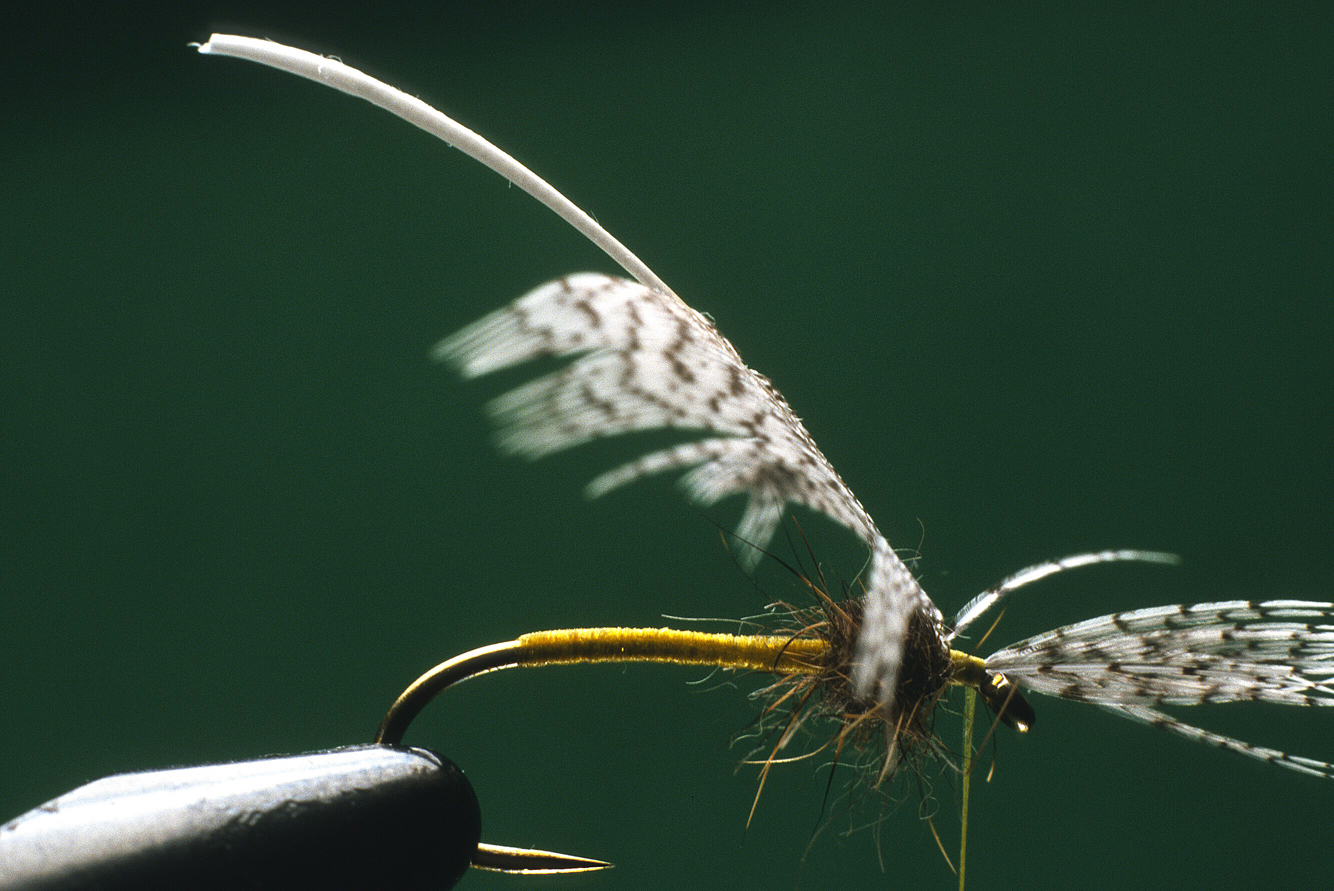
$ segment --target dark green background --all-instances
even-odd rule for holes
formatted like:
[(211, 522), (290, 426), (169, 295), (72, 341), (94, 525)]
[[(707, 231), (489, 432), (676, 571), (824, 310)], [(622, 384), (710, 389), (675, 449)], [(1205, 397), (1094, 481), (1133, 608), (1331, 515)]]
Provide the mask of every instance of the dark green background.
[[(893, 543), (921, 550), (923, 582), (947, 613), (1003, 574), (1045, 557), (1110, 546), (1167, 548), (1187, 558), (1183, 569), (1110, 568), (1051, 582), (1016, 601), (994, 639), (1000, 643), (1113, 610), (1183, 601), (1334, 596), (1331, 459), (1331, 15), (1324, 4), (1097, 5), (936, 4), (878, 11), (794, 6), (513, 6), (356, 13), (314, 2), (258, 12), (222, 0), (202, 13), (58, 13), (5, 28), (4, 258), (0, 273), (4, 496), (0, 816), (11, 816), (98, 774), (365, 742), (398, 689), (440, 658), (533, 629), (584, 624), (660, 624), (662, 615), (732, 617), (755, 613), (764, 599), (730, 562), (710, 521), (734, 522), (735, 504), (700, 515), (659, 480), (587, 504), (580, 485), (628, 450), (608, 443), (528, 466), (490, 449), (481, 406), (504, 382), (462, 383), (427, 359), (434, 340), (554, 275), (612, 264), (544, 209), (478, 165), (365, 104), (255, 65), (197, 56), (185, 45), (218, 29), (282, 39), (339, 56), (438, 104), (532, 165), (624, 240), (779, 386)], [(953, 887), (910, 789), (873, 832), (876, 805), (828, 807), (834, 822), (802, 856), (819, 817), (826, 773), (804, 763), (775, 770), (749, 831), (743, 831), (756, 776), (727, 742), (754, 714), (751, 677), (717, 690), (669, 667), (553, 669), (478, 679), (431, 707), (409, 738), (446, 752), (468, 770), (483, 802), (487, 838), (615, 859), (614, 873), (543, 883), (553, 888)], [(1259, 887), (1331, 882), (1334, 785), (1189, 744), (1078, 705), (1042, 699), (1034, 735), (1000, 733), (997, 775), (972, 801), (971, 887)], [(1334, 714), (1234, 706), (1188, 717), (1312, 757), (1334, 758)], [(833, 572), (856, 572), (856, 551), (813, 519)], [(945, 777), (937, 781), (937, 825), (953, 849), (958, 795)], [(474, 874), (467, 887), (527, 888), (525, 881)], [(771, 566), (758, 576), (770, 596), (794, 591)]]

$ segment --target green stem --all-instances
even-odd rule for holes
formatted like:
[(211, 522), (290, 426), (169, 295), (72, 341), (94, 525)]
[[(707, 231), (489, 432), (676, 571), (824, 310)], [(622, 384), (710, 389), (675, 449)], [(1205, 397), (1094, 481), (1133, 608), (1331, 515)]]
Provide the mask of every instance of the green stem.
[(965, 883), (966, 844), (970, 787), (970, 779), (973, 761), (972, 738), (975, 712), (976, 690), (972, 686), (965, 688), (963, 763), (961, 818), (961, 834), (958, 875), (959, 881), (959, 891), (964, 891)]

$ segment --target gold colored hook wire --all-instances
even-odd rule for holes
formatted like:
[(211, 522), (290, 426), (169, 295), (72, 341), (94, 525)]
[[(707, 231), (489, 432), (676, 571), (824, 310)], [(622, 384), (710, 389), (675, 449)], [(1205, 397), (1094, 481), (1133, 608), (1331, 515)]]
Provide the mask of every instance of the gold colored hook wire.
[(504, 668), (570, 664), (648, 662), (715, 667), (786, 674), (813, 674), (820, 671), (829, 649), (826, 641), (781, 635), (740, 635), (708, 633), (662, 628), (621, 628), (613, 627), (554, 630), (526, 634), (514, 640), (478, 648), (441, 663), (418, 678), (396, 700), (385, 715), (376, 736), (376, 743), (399, 746), (409, 725), (430, 701), (449, 687), (464, 680)]
[[(407, 729), (423, 708), (448, 687), (473, 677), (506, 668), (572, 664), (647, 662), (757, 671), (781, 675), (818, 674), (827, 670), (832, 650), (827, 640), (786, 635), (742, 635), (696, 632), (665, 628), (608, 628), (567, 629), (529, 633), (516, 639), (471, 650), (435, 666), (413, 682), (388, 709), (374, 740), (383, 745), (400, 746)], [(472, 860), (476, 868), (531, 875), (589, 871), (611, 867), (608, 862), (553, 852), (480, 844)], [(978, 688), (987, 678), (982, 660), (951, 649), (951, 683)]]

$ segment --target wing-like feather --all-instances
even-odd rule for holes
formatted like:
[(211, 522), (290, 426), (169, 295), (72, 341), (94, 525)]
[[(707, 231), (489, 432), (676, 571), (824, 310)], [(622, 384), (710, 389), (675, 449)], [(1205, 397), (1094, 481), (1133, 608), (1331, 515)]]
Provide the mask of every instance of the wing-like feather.
[(1234, 601), (1151, 608), (1108, 615), (1050, 631), (996, 652), (985, 661), (988, 669), (1002, 673), (1022, 687), (1066, 699), (1096, 703), (1111, 712), (1204, 743), (1312, 775), (1334, 778), (1334, 765), (1256, 745), (1192, 726), (1154, 707), (1260, 700), (1285, 705), (1334, 706), (1334, 603), (1276, 600), (1260, 602)]
[(1192, 705), (1206, 703), (1258, 700), (1291, 705), (1334, 705), (1334, 603), (1276, 600), (1261, 602), (1234, 601), (1151, 608), (1103, 616), (1047, 632), (993, 653), (985, 663), (1026, 688), (1063, 698), (1114, 706)]
[(770, 540), (789, 501), (820, 511), (856, 533), (871, 549), (866, 605), (853, 678), (860, 693), (890, 702), (895, 689), (907, 626), (914, 610), (923, 611), (939, 629), (939, 613), (780, 394), (767, 379), (748, 368), (731, 345), (706, 318), (675, 297), (627, 280), (586, 272), (548, 283), (442, 341), (436, 355), (456, 366), (464, 376), (473, 377), (542, 357), (574, 357), (569, 365), (500, 396), (491, 406), (502, 448), (533, 459), (605, 436), (659, 428), (690, 429), (716, 435), (647, 455), (596, 478), (586, 491), (595, 497), (647, 474), (693, 467), (681, 480), (688, 496), (706, 506), (735, 493), (749, 496), (737, 534), (751, 563)]

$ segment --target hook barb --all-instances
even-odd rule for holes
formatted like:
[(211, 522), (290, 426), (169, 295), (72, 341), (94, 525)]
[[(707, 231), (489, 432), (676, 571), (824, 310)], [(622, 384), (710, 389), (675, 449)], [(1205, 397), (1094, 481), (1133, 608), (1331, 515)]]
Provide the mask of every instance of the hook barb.
[(605, 861), (548, 851), (495, 845), (480, 843), (472, 859), (472, 868), (524, 875), (547, 875), (597, 871), (610, 868), (614, 865)]

